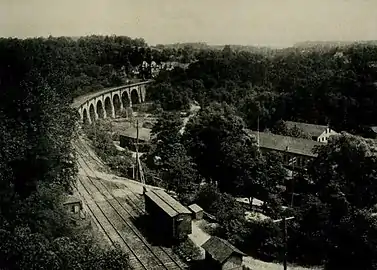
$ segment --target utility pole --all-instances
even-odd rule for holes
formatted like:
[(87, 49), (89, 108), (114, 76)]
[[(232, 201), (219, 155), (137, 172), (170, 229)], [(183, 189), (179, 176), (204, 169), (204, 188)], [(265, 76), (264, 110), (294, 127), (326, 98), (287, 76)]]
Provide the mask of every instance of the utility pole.
[(140, 176), (140, 179), (141, 183), (145, 184), (144, 174), (143, 173), (141, 163), (139, 157), (139, 148), (138, 150), (139, 142), (139, 122), (137, 117), (136, 122), (136, 146), (135, 144), (136, 152), (136, 175), (135, 179), (138, 181)]
[(292, 179), (292, 188), (291, 203), (291, 207), (293, 207), (294, 195), (296, 194), (294, 194), (295, 178), (295, 164), (297, 160), (296, 156), (295, 159), (295, 161), (294, 159), (292, 166), (293, 164)]
[(257, 126), (257, 144), (258, 150), (259, 152), (260, 142), (259, 127), (259, 113), (258, 111)]
[(283, 235), (284, 247), (284, 251), (283, 256), (284, 254), (283, 261), (283, 269), (286, 270), (287, 270), (287, 251), (288, 247), (287, 242), (287, 225), (286, 221), (294, 219), (296, 217), (287, 217), (289, 218), (283, 217), (282, 219), (274, 220), (273, 223), (277, 223), (282, 221), (283, 223)]
[(283, 231), (284, 245), (284, 257), (283, 264), (284, 270), (287, 270), (287, 228), (286, 219), (287, 218), (283, 217), (283, 223), (284, 227)]
[(138, 152), (139, 136), (139, 123), (137, 118), (136, 120), (136, 143), (135, 147), (136, 151), (136, 180), (138, 180), (139, 176), (139, 168), (138, 164), (139, 159)]

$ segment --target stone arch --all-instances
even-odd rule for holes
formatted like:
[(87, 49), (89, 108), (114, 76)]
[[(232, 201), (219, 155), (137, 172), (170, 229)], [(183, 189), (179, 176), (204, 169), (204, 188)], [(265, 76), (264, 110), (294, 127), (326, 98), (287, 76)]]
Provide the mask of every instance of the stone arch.
[(103, 119), (104, 117), (105, 119), (105, 114), (102, 102), (103, 101), (99, 100), (97, 102), (96, 108), (97, 106), (97, 111), (98, 117)]
[(137, 89), (132, 89), (131, 92), (131, 98), (132, 104), (137, 104), (141, 103), (139, 101), (139, 97)]
[(88, 124), (89, 123), (89, 119), (87, 110), (85, 107), (82, 111), (82, 115), (83, 121), (84, 124)]
[(121, 99), (123, 106), (123, 108), (126, 108), (130, 107), (130, 100), (129, 95), (127, 91), (124, 91), (121, 95)]
[(119, 115), (121, 110), (121, 102), (118, 94), (114, 94), (113, 96), (113, 100), (114, 112), (115, 116)]
[(93, 103), (91, 103), (89, 107), (89, 115), (92, 123), (93, 122), (96, 120), (96, 116), (95, 109)]
[(111, 100), (111, 99), (108, 95), (105, 99), (105, 110), (108, 118), (109, 117), (113, 117), (113, 106)]

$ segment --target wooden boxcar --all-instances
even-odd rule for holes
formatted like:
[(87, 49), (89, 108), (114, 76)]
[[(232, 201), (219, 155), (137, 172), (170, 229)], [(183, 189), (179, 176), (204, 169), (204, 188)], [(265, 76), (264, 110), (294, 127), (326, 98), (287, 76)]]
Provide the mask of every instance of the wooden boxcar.
[(192, 215), (190, 211), (164, 191), (162, 190), (151, 190), (144, 192), (146, 212), (149, 214), (150, 221), (153, 228), (153, 232), (157, 234), (166, 241), (173, 242), (181, 241), (187, 238), (188, 235), (192, 233), (191, 220), (192, 222)]

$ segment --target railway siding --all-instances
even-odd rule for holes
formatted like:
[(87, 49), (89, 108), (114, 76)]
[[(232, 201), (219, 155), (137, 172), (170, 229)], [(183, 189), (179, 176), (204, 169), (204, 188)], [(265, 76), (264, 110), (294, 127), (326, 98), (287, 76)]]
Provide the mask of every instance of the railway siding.
[[(88, 165), (87, 158), (94, 158), (89, 152), (85, 152), (87, 145), (76, 145), (76, 149), (78, 156), (78, 162), (80, 173), (78, 179), (78, 188), (80, 195), (84, 198), (89, 210), (111, 243), (117, 243), (130, 254), (130, 264), (135, 269), (186, 269), (187, 265), (180, 260), (170, 249), (150, 245), (132, 221), (144, 212), (137, 208), (143, 205), (142, 196), (136, 196), (132, 190), (122, 187), (117, 184), (110, 186), (100, 180), (96, 171)], [(86, 155), (82, 155), (83, 151)]]

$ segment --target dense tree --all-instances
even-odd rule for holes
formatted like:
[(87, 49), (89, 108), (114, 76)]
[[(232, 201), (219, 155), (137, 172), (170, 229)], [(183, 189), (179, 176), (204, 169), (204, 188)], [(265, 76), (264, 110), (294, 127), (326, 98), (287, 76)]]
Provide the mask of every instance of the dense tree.
[[(261, 128), (270, 127), (279, 119), (286, 119), (307, 122), (317, 124), (331, 124), (337, 130), (345, 130), (351, 132), (360, 132), (360, 128), (364, 125), (376, 125), (374, 117), (377, 113), (374, 104), (376, 90), (377, 70), (375, 66), (377, 59), (375, 46), (369, 45), (354, 45), (350, 46), (304, 52), (300, 49), (292, 48), (277, 51), (270, 55), (261, 53), (231, 50), (228, 46), (222, 51), (210, 50), (202, 51), (196, 55), (196, 61), (190, 64), (187, 70), (168, 74), (170, 87), (179, 90), (173, 94), (178, 106), (174, 106), (174, 102), (165, 108), (180, 108), (193, 99), (198, 101), (203, 105), (213, 101), (226, 102), (237, 106), (249, 127), (256, 128), (257, 124), (256, 119), (259, 115)], [(195, 91), (189, 82), (195, 80), (204, 87), (199, 91)], [(166, 94), (160, 92), (151, 99), (158, 101), (166, 100)], [(168, 89), (166, 93), (172, 92), (169, 87), (160, 87), (158, 78), (153, 88), (161, 90)]]
[(173, 144), (168, 144), (160, 148), (154, 153), (156, 157), (162, 158), (158, 162), (157, 169), (161, 171), (160, 175), (169, 190), (174, 190), (180, 195), (184, 195), (190, 191), (195, 191), (195, 185), (199, 184), (199, 176), (196, 167), (191, 158), (187, 155), (186, 150), (182, 144), (178, 143), (171, 143)]
[(155, 85), (148, 87), (148, 91), (147, 98), (156, 101), (165, 110), (175, 110), (188, 109), (189, 103), (191, 97), (190, 93), (178, 87), (173, 86), (170, 82), (166, 82), (161, 84)]
[(292, 236), (290, 240), (290, 256), (297, 261), (312, 264), (319, 264), (324, 263), (327, 269), (374, 269), (376, 265), (376, 250), (375, 246), (377, 225), (372, 213), (376, 204), (374, 176), (376, 165), (375, 141), (367, 140), (347, 134), (343, 134), (334, 138), (327, 144), (317, 149), (318, 156), (313, 163), (308, 175), (311, 180), (309, 192), (303, 195), (300, 208), (297, 208), (296, 225), (297, 229), (290, 232)]
[(165, 144), (175, 143), (180, 141), (180, 131), (183, 126), (183, 121), (179, 114), (179, 113), (162, 112), (158, 117), (158, 121), (156, 123), (153, 127), (151, 132), (152, 134), (152, 142), (157, 143), (160, 141)]
[(346, 202), (360, 209), (368, 209), (374, 206), (377, 202), (376, 194), (377, 190), (376, 176), (377, 161), (376, 142), (373, 140), (365, 139), (347, 134), (343, 134), (340, 136), (333, 137), (328, 144), (317, 149), (318, 157), (315, 161), (310, 171), (317, 191), (320, 199), (326, 201), (330, 201), (333, 195), (343, 198)]
[[(143, 61), (151, 62), (149, 51), (143, 48), (147, 46), (144, 40), (138, 39), (132, 39), (128, 37), (102, 36), (88, 36), (75, 39), (63, 37), (55, 38), (54, 37), (22, 40), (16, 39), (0, 39), (0, 48), (1, 58), (6, 62), (10, 61), (24, 65), (38, 69), (43, 78), (50, 77), (64, 81), (65, 88), (69, 88), (69, 92), (64, 93), (69, 97), (80, 95), (106, 87), (117, 86), (121, 84), (125, 84), (129, 79), (138, 79), (138, 75), (131, 72), (140, 67)], [(28, 52), (23, 59), (15, 55), (16, 50), (18, 52), (23, 51)], [(7, 54), (3, 53), (7, 50)]]
[[(0, 39), (0, 56), (2, 60), (0, 64), (0, 221), (0, 264), (3, 269), (103, 269), (128, 269), (127, 258), (120, 250), (111, 252), (97, 248), (91, 243), (83, 243), (80, 238), (85, 231), (73, 226), (62, 204), (65, 196), (69, 193), (76, 176), (75, 158), (71, 142), (73, 137), (77, 115), (70, 107), (72, 92), (71, 86), (65, 75), (74, 73), (74, 54), (71, 50), (74, 43), (69, 39), (62, 38), (30, 39), (26, 40)], [(54, 245), (55, 241), (65, 237), (67, 245), (73, 247), (65, 252), (59, 251)], [(72, 248), (77, 252), (77, 261), (72, 260)], [(107, 264), (108, 259), (113, 265)], [(92, 68), (93, 73), (98, 72)]]
[(157, 122), (152, 129), (152, 147), (149, 153), (144, 159), (149, 169), (152, 169), (154, 175), (163, 180), (161, 184), (167, 189), (176, 191), (180, 197), (184, 202), (188, 202), (200, 180), (196, 166), (190, 156), (189, 157), (183, 144), (181, 144), (181, 135), (180, 131), (183, 126), (183, 122), (178, 113), (169, 113), (163, 112), (159, 117)]
[(219, 181), (219, 179), (224, 178), (224, 175), (218, 169), (222, 158), (221, 147), (225, 142), (231, 138), (237, 139), (238, 137), (242, 142), (244, 124), (241, 118), (237, 116), (233, 108), (225, 104), (213, 103), (212, 105), (200, 110), (197, 115), (190, 119), (186, 127), (186, 131), (184, 135), (184, 142), (187, 147), (190, 154), (198, 165), (198, 168), (201, 174), (208, 179)]
[(87, 126), (84, 127), (84, 130), (89, 139), (92, 141), (94, 149), (97, 154), (111, 170), (118, 173), (123, 176), (128, 177), (129, 175), (129, 169), (133, 162), (130, 152), (126, 148), (125, 151), (119, 152), (114, 144), (112, 136), (112, 128), (108, 123), (100, 121), (96, 121), (95, 125)]
[(199, 172), (209, 181), (215, 181), (218, 183), (220, 190), (234, 194), (239, 194), (251, 197), (257, 197), (261, 199), (267, 199), (269, 194), (274, 192), (278, 183), (284, 179), (285, 171), (277, 158), (263, 156), (259, 151), (256, 145), (255, 141), (251, 140), (243, 131), (244, 125), (242, 119), (237, 116), (233, 108), (225, 104), (215, 103), (200, 111), (197, 116), (193, 117), (188, 124), (186, 133), (184, 135), (184, 143), (187, 145), (189, 153), (194, 159), (198, 165)]
[(246, 233), (245, 219), (243, 210), (239, 203), (231, 196), (229, 194), (225, 194), (219, 191), (215, 186), (210, 184), (205, 185), (200, 187), (200, 188), (195, 199), (195, 202), (202, 206), (204, 210), (211, 214), (215, 216), (221, 226), (214, 232), (219, 236), (229, 240), (233, 243), (239, 245), (243, 241), (242, 238)]
[(49, 241), (42, 233), (33, 233), (29, 228), (17, 227), (12, 234), (4, 230), (0, 230), (0, 237), (2, 244), (0, 248), (0, 253), (6, 256), (2, 256), (2, 268), (5, 269), (94, 269), (129, 269), (128, 260), (127, 255), (118, 249), (108, 250), (99, 247), (99, 246), (85, 240), (73, 241), (69, 238), (65, 237), (58, 238), (53, 241)]

